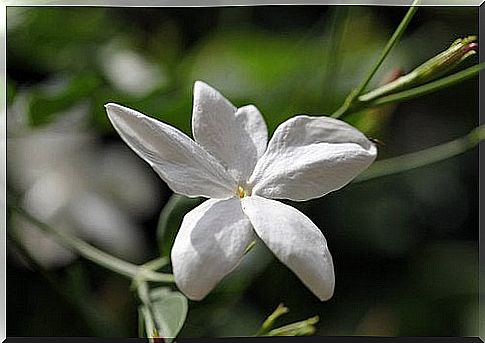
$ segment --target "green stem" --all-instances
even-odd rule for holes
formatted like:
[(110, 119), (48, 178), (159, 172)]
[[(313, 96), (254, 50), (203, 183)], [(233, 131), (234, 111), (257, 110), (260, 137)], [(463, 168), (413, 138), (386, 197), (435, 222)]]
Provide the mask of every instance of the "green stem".
[(400, 91), (405, 88), (410, 88), (413, 84), (413, 83), (416, 78), (416, 72), (412, 72), (408, 74), (400, 77), (396, 80), (392, 82), (386, 84), (358, 97), (359, 103), (369, 102), (370, 101), (387, 95), (391, 93)]
[(335, 111), (332, 115), (333, 118), (338, 118), (345, 114), (353, 104), (355, 100), (359, 97), (365, 89), (384, 61), (392, 49), (400, 39), (408, 25), (418, 9), (417, 4), (420, 0), (415, 0), (411, 6), (403, 19), (396, 30), (393, 34), (383, 50), (379, 58), (373, 66), (366, 77), (361, 83), (349, 96), (341, 107)]
[(98, 249), (82, 240), (63, 231), (53, 228), (42, 222), (20, 207), (15, 206), (11, 206), (12, 209), (43, 231), (53, 236), (60, 243), (66, 247), (76, 252), (85, 258), (95, 263), (121, 275), (131, 279), (140, 278), (146, 281), (159, 282), (174, 282), (173, 275), (160, 273), (155, 272), (123, 260), (113, 256)]
[[(414, 98), (431, 93), (463, 81), (479, 74), (480, 70), (485, 69), (485, 62), (483, 62), (451, 75), (435, 81), (407, 90), (381, 97), (375, 96), (370, 97), (366, 95), (359, 98), (360, 104), (356, 106), (356, 110), (364, 108), (405, 101)], [(365, 101), (361, 100), (365, 99)]]
[(485, 139), (485, 125), (481, 125), (473, 130), (465, 136), (443, 144), (416, 152), (375, 162), (369, 170), (354, 180), (354, 183), (366, 181), (381, 177), (400, 173), (427, 165), (447, 159), (463, 153), (479, 144), (480, 141)]
[(142, 304), (139, 309), (144, 319), (144, 325), (146, 333), (146, 337), (149, 337), (149, 342), (154, 342), (153, 338), (160, 336), (159, 330), (156, 325), (155, 317), (153, 311), (150, 298), (148, 285), (142, 281), (134, 285), (134, 289), (138, 298)]
[(388, 55), (392, 49), (400, 39), (416, 12), (419, 7), (416, 6), (419, 0), (415, 0), (409, 9), (405, 16), (392, 36), (386, 45), (379, 58), (367, 76), (356, 90), (356, 96), (360, 95), (365, 89)]
[(158, 270), (169, 264), (169, 262), (170, 262), (168, 257), (158, 257), (153, 260), (149, 261), (139, 267), (146, 269), (144, 270), (149, 270), (154, 271)]

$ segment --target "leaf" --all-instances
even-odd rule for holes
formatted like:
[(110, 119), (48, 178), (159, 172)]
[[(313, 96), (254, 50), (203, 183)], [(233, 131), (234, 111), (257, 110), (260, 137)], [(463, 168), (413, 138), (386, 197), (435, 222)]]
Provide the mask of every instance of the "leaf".
[(157, 287), (159, 288), (152, 289), (150, 292), (150, 299), (155, 300), (162, 298), (168, 294), (172, 292), (172, 291), (170, 288), (166, 287)]
[(158, 225), (157, 235), (159, 243), (160, 251), (160, 256), (170, 256), (170, 251), (185, 214), (203, 202), (202, 198), (190, 198), (177, 194), (173, 194), (165, 205), (160, 214)]
[(186, 297), (179, 292), (170, 290), (169, 288), (161, 287), (151, 291), (150, 296), (152, 300), (152, 308), (154, 319), (158, 328), (159, 335), (165, 338), (175, 338), (182, 328), (186, 318), (188, 310), (188, 302)]

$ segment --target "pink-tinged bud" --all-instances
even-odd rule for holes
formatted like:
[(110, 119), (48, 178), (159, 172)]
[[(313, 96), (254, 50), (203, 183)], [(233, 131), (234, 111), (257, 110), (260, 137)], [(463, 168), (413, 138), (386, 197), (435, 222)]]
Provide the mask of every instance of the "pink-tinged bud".
[(477, 51), (478, 49), (478, 43), (474, 42), (472, 43), (471, 43), (467, 45), (463, 48), (463, 52), (466, 53), (473, 50), (473, 51)]
[(468, 37), (457, 39), (449, 48), (425, 62), (407, 74), (388, 81), (382, 86), (366, 94), (360, 96), (359, 100), (364, 102), (372, 100), (382, 96), (404, 90), (430, 81), (438, 78), (455, 68), (462, 62), (469, 57), (476, 54), (478, 47), (476, 36), (468, 36)]
[(469, 36), (461, 39), (458, 39), (446, 50), (434, 57), (415, 69), (417, 80), (420, 83), (426, 82), (436, 78), (456, 67), (463, 61), (470, 56), (475, 54), (478, 47), (476, 42), (477, 36)]

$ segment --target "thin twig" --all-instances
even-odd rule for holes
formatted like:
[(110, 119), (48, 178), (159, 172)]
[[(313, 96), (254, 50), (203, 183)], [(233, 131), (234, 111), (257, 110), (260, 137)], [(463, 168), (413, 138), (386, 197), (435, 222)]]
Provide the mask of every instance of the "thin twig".
[(485, 62), (483, 62), (456, 73), (440, 79), (417, 87), (374, 99), (375, 98), (366, 98), (366, 101), (361, 102), (361, 106), (357, 105), (356, 107), (357, 111), (363, 107), (373, 107), (397, 102), (401, 102), (437, 91), (468, 79), (479, 74), (480, 71), (485, 68)]
[(465, 136), (446, 143), (416, 152), (403, 155), (375, 162), (371, 168), (353, 181), (355, 183), (371, 180), (377, 178), (400, 173), (424, 166), (450, 158), (465, 152), (476, 146), (481, 140), (485, 139), (485, 125), (481, 125), (473, 130)]
[(418, 9), (417, 5), (420, 0), (415, 0), (411, 6), (403, 19), (396, 30), (391, 37), (384, 48), (380, 56), (367, 75), (361, 83), (348, 97), (339, 109), (336, 110), (331, 116), (334, 118), (338, 118), (344, 115), (351, 107), (357, 98), (363, 93), (365, 89), (384, 61), (392, 49), (400, 39), (408, 25)]
[(119, 274), (131, 279), (137, 278), (141, 278), (146, 281), (159, 282), (174, 282), (173, 275), (155, 272), (113, 256), (64, 231), (58, 230), (37, 219), (21, 207), (11, 205), (10, 208), (29, 221), (43, 231), (51, 235), (61, 244), (77, 253), (87, 259), (95, 263)]

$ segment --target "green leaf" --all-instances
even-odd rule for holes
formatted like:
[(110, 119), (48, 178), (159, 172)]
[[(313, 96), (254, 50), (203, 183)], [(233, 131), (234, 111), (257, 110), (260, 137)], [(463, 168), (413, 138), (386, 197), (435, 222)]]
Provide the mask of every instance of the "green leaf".
[(165, 338), (175, 338), (182, 328), (186, 318), (188, 310), (188, 301), (186, 297), (179, 292), (170, 290), (169, 288), (163, 287), (154, 289), (150, 293), (150, 297), (152, 300), (152, 308), (154, 319), (158, 328), (159, 335)]
[(190, 198), (177, 194), (173, 194), (162, 210), (160, 214), (158, 225), (157, 235), (159, 243), (160, 251), (161, 256), (170, 256), (170, 251), (185, 214), (200, 204), (203, 200), (200, 198)]
[(157, 287), (159, 288), (155, 288), (150, 291), (150, 299), (155, 300), (162, 298), (168, 294), (172, 292), (170, 288), (166, 287)]

